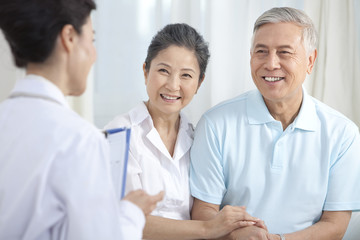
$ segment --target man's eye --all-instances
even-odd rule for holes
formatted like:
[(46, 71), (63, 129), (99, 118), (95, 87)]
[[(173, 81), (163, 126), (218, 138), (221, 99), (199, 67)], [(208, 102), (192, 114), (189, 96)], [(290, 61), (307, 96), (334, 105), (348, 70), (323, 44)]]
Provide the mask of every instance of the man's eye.
[(266, 53), (266, 51), (264, 50), (256, 50), (256, 53)]
[(191, 78), (193, 77), (189, 74), (184, 74), (182, 76), (187, 78)]

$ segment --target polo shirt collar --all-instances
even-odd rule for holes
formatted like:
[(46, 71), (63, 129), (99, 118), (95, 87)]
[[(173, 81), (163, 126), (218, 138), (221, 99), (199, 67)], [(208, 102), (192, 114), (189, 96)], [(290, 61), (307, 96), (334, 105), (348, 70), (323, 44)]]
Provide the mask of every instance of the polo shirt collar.
[(258, 90), (254, 90), (254, 91), (249, 92), (246, 103), (247, 113), (249, 124), (263, 124), (276, 121), (269, 112), (267, 107), (260, 92)]
[[(261, 94), (258, 90), (250, 92), (247, 101), (246, 105), (247, 109), (247, 113), (249, 124), (263, 124), (276, 121), (269, 112), (267, 107)], [(311, 96), (307, 94), (306, 90), (303, 87), (303, 99), (302, 103), (301, 108), (298, 115), (295, 119), (293, 123), (293, 127), (296, 128), (309, 131), (315, 131), (319, 123), (319, 120), (317, 116), (315, 103), (312, 100)]]
[(311, 97), (303, 87), (303, 99), (301, 108), (298, 115), (295, 119), (293, 124), (294, 128), (296, 128), (308, 131), (314, 131), (319, 128), (318, 127), (320, 123), (320, 121), (318, 117), (315, 104)]

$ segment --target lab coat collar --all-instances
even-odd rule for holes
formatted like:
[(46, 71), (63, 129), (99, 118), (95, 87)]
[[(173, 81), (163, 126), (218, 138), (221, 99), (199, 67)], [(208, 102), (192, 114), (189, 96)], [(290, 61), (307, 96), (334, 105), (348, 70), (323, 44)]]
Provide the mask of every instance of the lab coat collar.
[(10, 94), (10, 98), (19, 97), (23, 96), (24, 97), (29, 97), (38, 98), (54, 102), (63, 106), (69, 108), (69, 106), (66, 100), (64, 95), (58, 87), (50, 81), (43, 77), (42, 76), (30, 74), (24, 78), (17, 81), (13, 89)]

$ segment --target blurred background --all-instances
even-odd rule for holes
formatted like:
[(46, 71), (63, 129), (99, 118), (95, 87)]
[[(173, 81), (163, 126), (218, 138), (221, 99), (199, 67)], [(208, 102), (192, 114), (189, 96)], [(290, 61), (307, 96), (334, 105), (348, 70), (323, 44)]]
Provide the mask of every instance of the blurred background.
[[(360, 125), (360, 39), (360, 0), (97, 0), (97, 9), (93, 14), (93, 22), (96, 33), (96, 45), (98, 58), (89, 76), (88, 89), (81, 98), (68, 98), (70, 104), (78, 113), (101, 128), (117, 114), (125, 113), (140, 102), (147, 100), (142, 68), (151, 39), (166, 24), (179, 22), (189, 24), (198, 30), (210, 45), (211, 57), (204, 82), (191, 103), (183, 110), (195, 126), (204, 111), (222, 101), (240, 94), (255, 87), (251, 79), (249, 62), (250, 58), (249, 51), (253, 25), (257, 17), (265, 11), (273, 7), (286, 6), (302, 9), (313, 19), (319, 35), (318, 56), (314, 71), (305, 82), (305, 87), (310, 94), (341, 112)], [(8, 46), (0, 34), (0, 71), (2, 75), (0, 94), (0, 101), (6, 98), (17, 79), (24, 75), (24, 71), (13, 66)]]

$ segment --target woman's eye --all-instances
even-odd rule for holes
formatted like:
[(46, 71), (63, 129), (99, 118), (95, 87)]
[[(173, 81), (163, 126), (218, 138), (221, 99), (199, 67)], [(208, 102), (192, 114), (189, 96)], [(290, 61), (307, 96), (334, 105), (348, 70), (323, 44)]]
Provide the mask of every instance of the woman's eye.
[(190, 78), (191, 78), (193, 77), (189, 74), (183, 74), (183, 77)]
[(168, 72), (166, 69), (159, 69), (159, 72), (169, 73)]

